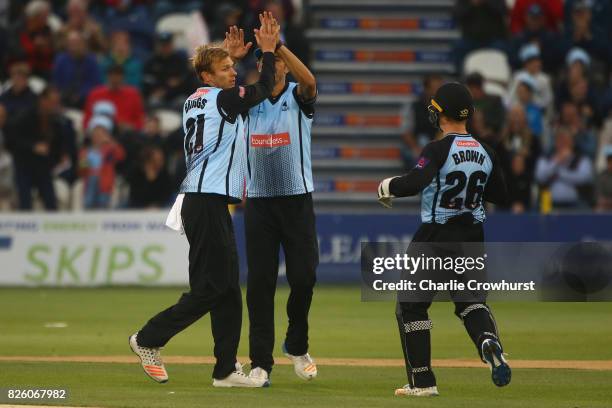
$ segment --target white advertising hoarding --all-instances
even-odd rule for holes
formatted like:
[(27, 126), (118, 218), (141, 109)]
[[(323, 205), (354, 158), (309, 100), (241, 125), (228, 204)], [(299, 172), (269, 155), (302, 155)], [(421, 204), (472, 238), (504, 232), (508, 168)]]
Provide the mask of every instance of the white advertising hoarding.
[(52, 214), (20, 213), (0, 215), (0, 285), (64, 286), (134, 285), (184, 285), (188, 283), (188, 244), (185, 236), (164, 226), (167, 211), (147, 211), (125, 212), (56, 213)]

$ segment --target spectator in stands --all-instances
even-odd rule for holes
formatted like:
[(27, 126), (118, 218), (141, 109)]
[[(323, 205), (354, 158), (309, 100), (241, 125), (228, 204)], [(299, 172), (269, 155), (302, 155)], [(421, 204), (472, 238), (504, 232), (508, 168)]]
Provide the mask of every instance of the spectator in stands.
[(116, 122), (121, 130), (141, 130), (144, 124), (145, 114), (142, 99), (139, 90), (132, 86), (123, 84), (123, 67), (120, 65), (114, 65), (107, 68), (107, 77), (108, 81), (107, 85), (102, 85), (93, 89), (86, 101), (84, 113), (84, 128), (88, 128), (88, 122), (92, 115), (93, 106), (100, 101), (109, 101), (116, 107)]
[(425, 76), (423, 83), (423, 92), (417, 100), (412, 103), (406, 113), (406, 117), (403, 123), (407, 126), (402, 136), (402, 155), (405, 169), (408, 170), (414, 166), (416, 158), (418, 158), (422, 149), (426, 144), (435, 139), (437, 131), (431, 124), (429, 120), (427, 107), (431, 104), (431, 99), (437, 90), (443, 83), (443, 78), (439, 75), (432, 74)]
[(69, 0), (66, 6), (67, 19), (64, 25), (59, 30), (57, 34), (57, 44), (59, 49), (65, 49), (67, 46), (68, 36), (70, 32), (75, 31), (79, 32), (85, 40), (88, 49), (92, 52), (100, 55), (106, 51), (107, 47), (107, 42), (100, 24), (95, 21), (88, 13), (88, 4), (87, 0)]
[(173, 41), (173, 37), (171, 33), (164, 32), (158, 34), (157, 39), (156, 51), (152, 57), (146, 62), (143, 80), (143, 92), (149, 105), (154, 106), (163, 106), (171, 108), (180, 107), (194, 86), (195, 77), (189, 67), (187, 57), (185, 53), (174, 49)]
[(9, 121), (15, 118), (22, 112), (33, 109), (37, 103), (37, 96), (31, 89), (28, 82), (29, 81), (30, 69), (28, 64), (24, 62), (16, 62), (11, 65), (9, 70), (10, 74), (10, 86), (0, 97), (0, 101), (4, 106), (7, 112)]
[(147, 115), (147, 117), (142, 135), (143, 142), (147, 145), (161, 146), (164, 141), (164, 137), (162, 133), (161, 124), (160, 118), (154, 114)]
[(587, 77), (578, 76), (571, 78), (563, 84), (557, 95), (558, 103), (559, 108), (564, 103), (569, 101), (577, 105), (579, 110), (580, 115), (588, 126), (600, 127), (602, 119), (599, 112), (600, 102), (599, 96)]
[(555, 32), (560, 31), (563, 21), (563, 0), (515, 0), (511, 13), (510, 31), (514, 34), (518, 34), (529, 27), (530, 23), (530, 19), (537, 11), (537, 15), (541, 16), (544, 26), (548, 31)]
[[(153, 19), (151, 7), (152, 0), (103, 0), (97, 10), (97, 15), (104, 27), (105, 32), (126, 31), (129, 35), (133, 53), (140, 61), (144, 61), (153, 50), (153, 43), (155, 28), (155, 20)], [(113, 40), (111, 37), (111, 45)]]
[(34, 109), (22, 112), (7, 128), (7, 146), (13, 155), (20, 209), (32, 209), (31, 189), (36, 187), (46, 208), (50, 210), (57, 208), (56, 196), (53, 184), (53, 175), (63, 173), (67, 177), (74, 165), (74, 153), (76, 144), (74, 130), (70, 121), (61, 115), (61, 96), (58, 90), (49, 85), (40, 95), (37, 104)]
[(101, 84), (101, 72), (94, 54), (88, 52), (86, 43), (81, 33), (77, 31), (71, 31), (67, 34), (66, 43), (66, 51), (61, 53), (56, 57), (53, 69), (53, 83), (59, 88), (62, 95), (62, 99), (65, 106), (82, 109), (88, 94), (95, 87)]
[(79, 160), (80, 166), (80, 173), (84, 180), (84, 206), (89, 209), (94, 208), (109, 208), (115, 183), (115, 168), (118, 163), (124, 160), (125, 156), (125, 152), (122, 146), (113, 139), (112, 134), (113, 127), (112, 122), (108, 117), (102, 116), (97, 116), (92, 118), (88, 127), (88, 131), (90, 135), (91, 145), (81, 149)]
[(54, 55), (54, 47), (52, 30), (47, 22), (50, 11), (50, 7), (48, 1), (38, 0), (32, 0), (27, 5), (25, 9), (25, 15), (23, 19), (18, 21), (12, 28), (9, 34), (9, 51), (11, 60), (24, 58), (27, 61), (33, 74), (46, 79), (50, 78)]
[(538, 3), (533, 3), (526, 9), (525, 24), (523, 28), (513, 36), (510, 57), (510, 61), (513, 67), (518, 68), (522, 67), (524, 62), (520, 57), (520, 51), (529, 44), (533, 44), (537, 46), (541, 54), (543, 69), (548, 72), (555, 72), (561, 56), (565, 50), (560, 50), (558, 36), (555, 29), (547, 28), (543, 6)]
[[(608, 29), (592, 24), (592, 12), (593, 0), (577, 0), (573, 2), (571, 14), (571, 23), (565, 29), (565, 46), (567, 50), (573, 47), (579, 47), (585, 50), (592, 57), (596, 57), (602, 61), (607, 62), (609, 58), (609, 42)], [(605, 25), (609, 27), (609, 19)]]
[(535, 80), (530, 74), (523, 72), (515, 78), (516, 87), (515, 96), (515, 104), (520, 104), (524, 110), (529, 128), (534, 135), (541, 137), (543, 133), (543, 120), (542, 109), (534, 103), (534, 96), (537, 85)]
[(513, 155), (519, 154), (525, 157), (528, 175), (533, 175), (534, 165), (542, 150), (540, 141), (528, 125), (525, 109), (521, 104), (515, 104), (509, 110), (507, 123), (502, 133), (502, 139), (507, 150)]
[(467, 76), (465, 82), (471, 93), (473, 98), (475, 108), (483, 113), (484, 126), (485, 126), (495, 132), (499, 132), (503, 126), (505, 118), (505, 110), (502, 99), (499, 96), (487, 94), (484, 89), (484, 77), (478, 72), (473, 72)]
[(4, 211), (10, 209), (14, 188), (13, 162), (12, 157), (9, 152), (5, 149), (4, 142), (4, 128), (6, 124), (7, 113), (6, 110), (2, 104), (0, 104), (0, 210)]
[(560, 124), (565, 128), (572, 133), (576, 147), (581, 154), (586, 156), (593, 161), (596, 155), (598, 142), (597, 135), (592, 128), (589, 127), (586, 120), (582, 117), (576, 104), (567, 100), (561, 107), (560, 120)]
[(456, 42), (454, 50), (454, 54), (457, 71), (461, 71), (463, 60), (467, 54), (474, 50), (481, 48), (496, 48), (502, 50), (506, 50), (507, 28), (507, 9), (505, 0), (457, 0), (455, 7), (454, 14), (461, 31), (461, 39)]
[(281, 26), (281, 39), (292, 51), (306, 66), (310, 66), (310, 44), (307, 38), (305, 37), (303, 28), (294, 24), (292, 20), (287, 18), (288, 14), (286, 11), (284, 4), (281, 0), (266, 0), (264, 3), (264, 9), (272, 13), (274, 17)]
[(527, 159), (525, 155), (521, 153), (517, 153), (512, 157), (511, 174), (511, 180), (508, 184), (510, 188), (509, 195), (512, 201), (511, 206), (512, 212), (516, 214), (523, 213), (531, 209), (531, 188), (533, 181), (533, 174), (530, 174), (526, 161)]
[(537, 162), (535, 174), (536, 179), (542, 188), (550, 189), (553, 207), (557, 209), (586, 207), (592, 198), (590, 192), (593, 182), (593, 175), (592, 162), (588, 157), (575, 152), (573, 138), (570, 130), (561, 127), (556, 130), (554, 150), (551, 155), (540, 157)]
[(590, 0), (586, 1), (582, 0), (565, 0), (564, 12), (565, 24), (565, 30), (571, 30), (574, 23), (573, 11), (577, 8), (586, 7), (590, 8), (591, 16), (590, 24), (594, 31), (608, 36), (605, 38), (610, 38), (610, 34), (612, 34), (612, 28), (610, 24), (612, 20), (612, 3), (608, 0)]
[(235, 4), (228, 2), (222, 2), (216, 6), (215, 13), (214, 11), (215, 16), (209, 29), (209, 33), (211, 41), (221, 41), (225, 39), (225, 34), (231, 26), (239, 26), (243, 12), (243, 10)]
[(596, 183), (596, 194), (597, 210), (602, 211), (612, 211), (612, 145), (606, 145), (604, 148), (604, 154), (606, 158), (606, 168), (598, 175)]
[(518, 100), (518, 89), (519, 83), (527, 81), (533, 84), (533, 102), (543, 113), (550, 109), (548, 117), (552, 115), (551, 107), (554, 99), (550, 77), (542, 71), (542, 63), (539, 45), (534, 44), (526, 44), (519, 52), (523, 67), (520, 71), (516, 72), (510, 86), (509, 104), (515, 104)]
[(129, 207), (134, 208), (160, 208), (168, 205), (173, 195), (173, 188), (171, 179), (165, 167), (165, 159), (163, 151), (160, 147), (154, 146), (146, 146), (141, 152), (137, 167), (133, 171), (128, 180), (130, 186), (129, 203)]
[[(132, 54), (130, 40), (130, 34), (126, 31), (116, 31), (111, 34), (110, 46), (110, 50), (107, 56), (102, 59), (101, 66), (105, 73), (109, 66), (117, 65), (122, 66), (126, 83), (135, 87), (140, 88), (142, 83), (142, 63), (137, 57)], [(105, 77), (104, 82), (108, 81)]]
[[(506, 146), (503, 139), (503, 134), (499, 132), (494, 132), (491, 127), (487, 126), (485, 117), (483, 111), (476, 108), (468, 124), (468, 131), (476, 138), (485, 142), (495, 151), (495, 155), (498, 160), (510, 191), (512, 191), (512, 186), (513, 180), (511, 170), (511, 155)], [(509, 206), (505, 205), (496, 205), (494, 208), (504, 210), (509, 209)]]

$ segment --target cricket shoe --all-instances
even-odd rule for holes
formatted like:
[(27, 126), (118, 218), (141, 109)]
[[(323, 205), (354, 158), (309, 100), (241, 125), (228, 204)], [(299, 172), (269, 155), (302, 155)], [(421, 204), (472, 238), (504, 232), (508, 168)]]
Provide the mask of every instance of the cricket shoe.
[(260, 378), (252, 378), (244, 373), (242, 367), (240, 363), (236, 362), (235, 368), (237, 368), (233, 372), (226, 377), (222, 379), (213, 379), (213, 387), (219, 387), (224, 388), (237, 387), (252, 388), (265, 387), (265, 381)]
[(492, 339), (485, 339), (481, 346), (482, 354), (482, 358), (484, 362), (490, 365), (492, 376), (492, 380), (495, 385), (501, 387), (509, 384), (511, 380), (511, 370), (503, 354), (501, 346), (498, 342)]
[(294, 366), (294, 370), (297, 376), (305, 380), (310, 380), (314, 379), (317, 375), (317, 367), (313, 360), (308, 353), (298, 356), (292, 355), (288, 353), (287, 349), (285, 344), (283, 342), (282, 349), (283, 353), (293, 362)]
[(159, 383), (164, 383), (168, 381), (168, 375), (161, 358), (160, 350), (161, 348), (142, 347), (137, 344), (137, 332), (129, 337), (129, 344), (131, 349), (140, 359), (142, 368), (147, 376)]
[(256, 367), (252, 369), (251, 370), (248, 376), (248, 377), (263, 383), (262, 387), (269, 387), (271, 383), (269, 377), (269, 375), (267, 371), (260, 367)]
[(408, 383), (403, 387), (395, 390), (394, 396), (410, 396), (423, 397), (440, 396), (436, 386), (427, 387), (421, 388), (415, 387), (411, 387)]

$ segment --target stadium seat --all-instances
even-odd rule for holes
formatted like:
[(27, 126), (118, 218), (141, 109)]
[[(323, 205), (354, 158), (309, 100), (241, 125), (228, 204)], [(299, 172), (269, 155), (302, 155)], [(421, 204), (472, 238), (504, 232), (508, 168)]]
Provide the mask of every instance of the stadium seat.
[(31, 76), (33, 77), (30, 77), (28, 82), (30, 87), (34, 93), (39, 94), (43, 91), (47, 84), (45, 80), (41, 78), (36, 76)]
[(482, 49), (471, 52), (465, 59), (463, 69), (463, 74), (467, 75), (474, 72), (478, 72), (489, 82), (494, 82), (506, 88), (511, 78), (511, 70), (505, 54), (501, 51), (494, 49)]
[(75, 130), (77, 134), (77, 142), (80, 146), (82, 143), (84, 138), (83, 119), (83, 112), (77, 109), (66, 108), (64, 111), (65, 116), (67, 116), (72, 122)]
[(174, 13), (166, 15), (159, 20), (156, 25), (156, 32), (171, 32), (174, 36), (174, 45), (177, 49), (190, 50), (194, 49), (197, 45), (209, 42), (207, 25), (199, 12), (195, 11), (190, 14), (186, 13)]
[(501, 97), (502, 99), (506, 98), (506, 97), (508, 93), (507, 89), (503, 86), (496, 82), (485, 81), (484, 85), (484, 89), (487, 94), (494, 95)]
[(182, 119), (180, 114), (174, 111), (165, 109), (158, 109), (152, 113), (159, 118), (160, 122), (161, 132), (165, 135), (181, 127), (182, 123)]

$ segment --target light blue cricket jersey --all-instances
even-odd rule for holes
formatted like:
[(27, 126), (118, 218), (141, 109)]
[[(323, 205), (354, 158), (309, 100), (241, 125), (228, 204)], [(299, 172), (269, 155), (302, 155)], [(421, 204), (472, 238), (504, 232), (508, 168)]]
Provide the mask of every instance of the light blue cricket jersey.
[(444, 224), (450, 218), (466, 212), (471, 212), (477, 222), (485, 222), (485, 211), (482, 203), (485, 185), (493, 169), (492, 159), (482, 144), (469, 135), (449, 134), (439, 142), (448, 144), (448, 154), (444, 157), (439, 158), (439, 162), (443, 164), (432, 181), (422, 192), (421, 205), (421, 217), (423, 223), (432, 223)]
[(197, 192), (202, 193), (214, 193), (227, 196), (230, 202), (237, 202), (243, 199), (246, 185), (246, 130), (241, 114), (232, 121), (221, 111), (217, 104), (217, 98), (222, 89), (211, 87), (201, 87), (185, 101), (183, 110), (184, 148), (187, 171), (186, 176), (180, 188), (181, 193)]
[(248, 172), (247, 193), (248, 197), (272, 197), (296, 195), (308, 193), (314, 191), (311, 163), (311, 132), (313, 117), (312, 113), (307, 114), (300, 107), (297, 100), (297, 84), (290, 81), (282, 93), (275, 98), (268, 98), (256, 106), (250, 109), (247, 121), (248, 133)]

